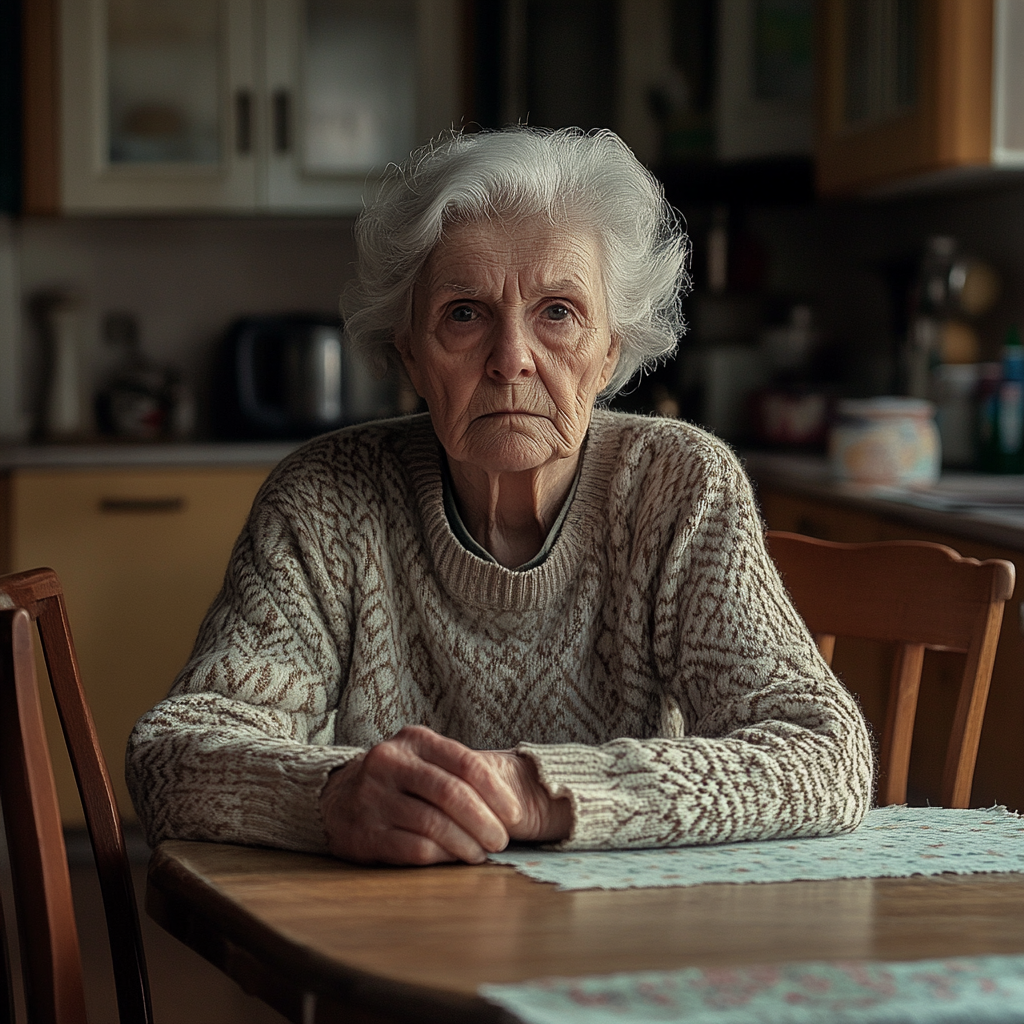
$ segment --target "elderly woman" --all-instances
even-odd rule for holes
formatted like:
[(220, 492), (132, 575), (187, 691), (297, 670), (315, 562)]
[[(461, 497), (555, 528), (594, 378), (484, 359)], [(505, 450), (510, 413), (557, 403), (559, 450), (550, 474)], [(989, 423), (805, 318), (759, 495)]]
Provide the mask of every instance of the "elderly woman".
[(187, 665), (166, 700), (140, 720), (130, 742), (127, 767), (132, 794), (151, 841), (180, 836), (326, 852), (361, 863), (479, 862), (512, 839), (558, 843), (571, 849), (648, 847), (838, 832), (856, 826), (870, 801), (872, 761), (868, 735), (855, 703), (821, 660), (768, 558), (749, 485), (728, 447), (687, 423), (595, 410), (640, 369), (672, 353), (679, 331), (688, 242), (657, 184), (613, 133), (510, 131), (446, 138), (388, 172), (377, 199), (357, 221), (359, 275), (348, 330), (353, 342), (399, 360), (430, 413), (359, 426), (314, 439), (280, 464), (261, 490)]

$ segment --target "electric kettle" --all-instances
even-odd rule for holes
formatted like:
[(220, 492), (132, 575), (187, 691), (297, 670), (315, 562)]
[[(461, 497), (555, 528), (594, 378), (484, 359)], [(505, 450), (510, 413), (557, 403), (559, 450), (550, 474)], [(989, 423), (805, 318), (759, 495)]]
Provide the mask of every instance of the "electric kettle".
[(350, 423), (390, 413), (388, 387), (373, 379), (348, 350), (341, 322), (336, 318), (306, 314), (243, 317), (230, 326), (220, 346), (216, 362), (210, 420), (216, 436), (229, 439), (303, 439)]

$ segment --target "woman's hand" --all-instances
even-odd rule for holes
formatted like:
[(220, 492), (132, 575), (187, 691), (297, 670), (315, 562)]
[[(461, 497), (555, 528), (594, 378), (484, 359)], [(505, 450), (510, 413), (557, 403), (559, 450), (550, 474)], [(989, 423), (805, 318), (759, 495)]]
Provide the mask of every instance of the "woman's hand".
[(507, 825), (510, 839), (525, 841), (554, 842), (567, 838), (571, 832), (573, 820), (569, 798), (552, 798), (540, 780), (534, 762), (512, 751), (486, 751), (481, 754), (488, 759), (514, 792), (522, 808), (522, 814), (518, 822)]
[(476, 751), (422, 726), (409, 726), (330, 775), (319, 800), (331, 854), (357, 863), (424, 864), (455, 861), (483, 863), (488, 853), (502, 850), (510, 839), (555, 839), (567, 836), (572, 822), (567, 800), (551, 800), (530, 762), (509, 751)]

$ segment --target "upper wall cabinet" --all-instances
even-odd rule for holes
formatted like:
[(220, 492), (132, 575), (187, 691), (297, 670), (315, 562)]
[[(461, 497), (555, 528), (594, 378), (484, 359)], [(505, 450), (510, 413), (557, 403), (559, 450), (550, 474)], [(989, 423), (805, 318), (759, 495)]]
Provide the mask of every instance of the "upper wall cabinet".
[(818, 185), (823, 194), (841, 194), (874, 189), (919, 187), (989, 177), (1005, 168), (1024, 167), (1024, 67), (1019, 58), (1024, 49), (1024, 0), (823, 0), (818, 4), (819, 100), (817, 153)]
[(353, 212), (360, 208), (364, 191), (387, 162), (404, 159), (412, 148), (459, 119), (460, 59), (458, 0), (59, 0), (54, 145), (32, 146), (35, 125), (28, 125), (26, 206), (29, 212), (97, 213), (214, 211)]

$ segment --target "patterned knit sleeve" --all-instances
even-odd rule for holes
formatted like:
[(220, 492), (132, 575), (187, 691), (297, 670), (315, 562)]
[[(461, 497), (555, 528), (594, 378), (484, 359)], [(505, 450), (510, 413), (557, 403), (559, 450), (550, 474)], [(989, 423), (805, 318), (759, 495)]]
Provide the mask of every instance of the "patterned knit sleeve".
[(854, 828), (866, 812), (872, 791), (873, 761), (868, 729), (854, 700), (829, 669), (791, 603), (765, 548), (762, 526), (748, 482), (732, 454), (709, 439), (696, 472), (681, 484), (694, 500), (673, 502), (684, 510), (671, 527), (661, 568), (652, 567), (651, 642), (668, 705), (678, 707), (684, 726), (682, 737), (621, 738), (602, 745), (521, 746), (553, 795), (569, 796), (574, 809), (574, 830), (564, 849), (655, 847), (830, 834)]
[(318, 800), (328, 773), (358, 752), (334, 745), (334, 717), (342, 676), (342, 661), (348, 648), (352, 562), (338, 536), (323, 527), (325, 499), (314, 473), (293, 470), (273, 477), (264, 488), (233, 551), (222, 590), (206, 616), (188, 664), (176, 680), (169, 697), (140, 719), (129, 740), (125, 771), (133, 801), (151, 843), (172, 838), (248, 843), (316, 852), (325, 850)]

